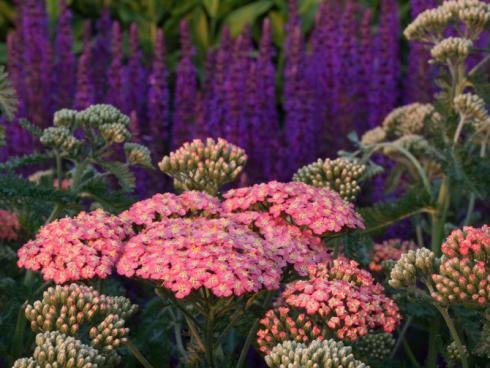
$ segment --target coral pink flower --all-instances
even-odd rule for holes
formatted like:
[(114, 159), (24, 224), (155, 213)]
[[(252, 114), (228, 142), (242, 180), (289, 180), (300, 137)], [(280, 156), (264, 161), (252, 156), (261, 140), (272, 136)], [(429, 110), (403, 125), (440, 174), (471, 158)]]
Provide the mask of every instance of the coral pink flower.
[(411, 241), (404, 241), (400, 239), (389, 239), (379, 244), (375, 244), (372, 251), (372, 260), (369, 266), (370, 271), (379, 272), (382, 270), (382, 262), (387, 260), (391, 260), (396, 261), (400, 258), (402, 254), (407, 252), (412, 249), (416, 249), (417, 245)]
[(130, 221), (136, 225), (142, 225), (147, 226), (162, 219), (167, 217), (202, 216), (204, 217), (218, 214), (220, 210), (220, 204), (219, 200), (205, 193), (196, 191), (187, 191), (180, 195), (176, 195), (171, 193), (157, 194), (150, 198), (136, 203), (128, 210), (122, 213), (119, 217), (125, 221)]
[(53, 222), (43, 227), (35, 239), (25, 244), (18, 252), (18, 266), (41, 272), (46, 280), (52, 280), (59, 284), (72, 281), (97, 277), (104, 278), (111, 273), (115, 262), (120, 255), (124, 240), (132, 233), (128, 223), (99, 209), (89, 213), (82, 212), (74, 218), (64, 218)]
[(347, 229), (364, 228), (363, 222), (359, 214), (355, 212), (353, 205), (343, 200), (338, 193), (324, 188), (316, 188), (300, 182), (282, 183), (273, 181), (268, 183), (258, 184), (251, 187), (230, 190), (224, 196), (223, 209), (228, 212), (237, 212), (248, 211), (267, 212), (274, 218), (280, 217), (288, 221), (292, 224), (306, 230), (310, 230), (314, 235), (321, 236)]
[(0, 209), (0, 240), (4, 240), (11, 241), (18, 239), (18, 232), (20, 229), (20, 224), (17, 215), (9, 211)]
[(271, 244), (244, 225), (228, 219), (218, 219), (196, 218), (189, 219), (175, 218), (165, 218), (150, 226), (128, 242), (117, 266), (118, 273), (129, 277), (136, 276), (157, 281), (173, 292), (177, 298), (184, 298), (193, 291), (203, 287), (208, 289), (217, 297), (225, 297), (258, 291), (264, 288), (269, 289), (278, 289), (281, 275), (281, 270), (270, 251)]
[[(310, 266), (308, 279), (292, 282), (287, 285), (279, 300), (279, 306), (267, 312), (265, 317), (261, 322), (261, 328), (258, 333), (258, 342), (261, 350), (267, 354), (274, 345), (270, 341), (276, 344), (286, 340), (298, 340), (291, 332), (278, 322), (274, 322), (273, 316), (277, 316), (278, 310), (287, 311), (282, 319), (287, 318), (295, 319), (301, 314), (303, 322), (309, 321), (311, 326), (316, 326), (316, 331), (321, 330), (323, 337), (330, 337), (334, 336), (342, 340), (355, 341), (362, 336), (373, 330), (382, 330), (390, 333), (394, 331), (398, 325), (401, 317), (397, 306), (394, 301), (384, 295), (384, 290), (367, 271), (359, 269), (356, 262), (341, 258), (326, 264), (316, 266)], [(301, 336), (303, 341), (309, 341), (310, 335)], [(271, 331), (271, 325), (276, 326), (276, 331)]]
[(458, 229), (453, 231), (448, 237), (442, 247), (442, 253), (448, 257), (467, 258), (474, 260), (481, 260), (490, 262), (490, 226), (486, 225), (480, 228), (468, 227), (464, 227), (463, 230)]

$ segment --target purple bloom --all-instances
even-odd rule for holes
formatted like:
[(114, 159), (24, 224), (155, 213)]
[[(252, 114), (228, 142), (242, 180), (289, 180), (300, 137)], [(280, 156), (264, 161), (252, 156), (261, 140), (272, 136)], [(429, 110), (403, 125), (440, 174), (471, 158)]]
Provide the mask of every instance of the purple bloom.
[(105, 7), (102, 12), (102, 14), (96, 25), (97, 32), (93, 52), (94, 60), (98, 61), (92, 65), (92, 72), (95, 89), (95, 98), (97, 102), (105, 102), (108, 80), (108, 72), (111, 62), (111, 40), (112, 22), (109, 9)]
[(176, 148), (189, 139), (193, 130), (193, 126), (195, 117), (195, 105), (197, 89), (197, 78), (195, 66), (193, 64), (194, 49), (191, 42), (190, 32), (187, 21), (183, 20), (180, 25), (181, 47), (181, 59), (177, 68), (176, 84), (175, 91), (175, 108), (173, 124), (172, 147)]
[(95, 103), (95, 95), (94, 86), (92, 80), (91, 66), (93, 62), (92, 53), (92, 49), (90, 33), (90, 21), (86, 24), (84, 37), (85, 39), (83, 51), (78, 61), (77, 74), (77, 83), (75, 99), (75, 109), (83, 109)]
[(153, 139), (151, 145), (152, 151), (155, 155), (162, 156), (168, 147), (169, 111), (169, 96), (167, 80), (168, 74), (165, 62), (165, 48), (164, 35), (162, 30), (158, 30), (157, 32), (154, 50), (152, 69), (148, 79), (149, 90), (148, 91), (148, 120), (149, 132)]
[(144, 104), (146, 100), (146, 94), (147, 90), (146, 85), (146, 71), (142, 64), (142, 52), (139, 46), (138, 26), (134, 23), (130, 25), (129, 36), (129, 48), (130, 50), (128, 64), (128, 72), (127, 89), (128, 93), (127, 100), (131, 110), (136, 111), (140, 122), (145, 117), (145, 108)]
[(108, 88), (106, 101), (124, 111), (127, 113), (128, 107), (125, 99), (123, 85), (124, 87), (124, 75), (122, 43), (120, 23), (116, 22), (113, 22), (112, 29), (112, 40), (111, 44), (112, 52), (112, 59), (108, 74)]

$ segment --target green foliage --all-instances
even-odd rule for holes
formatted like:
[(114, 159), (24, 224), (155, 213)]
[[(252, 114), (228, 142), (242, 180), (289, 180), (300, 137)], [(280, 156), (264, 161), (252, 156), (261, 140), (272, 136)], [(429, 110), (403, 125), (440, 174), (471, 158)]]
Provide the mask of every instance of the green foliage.
[(365, 220), (366, 228), (365, 233), (375, 233), (406, 218), (413, 216), (419, 213), (429, 213), (434, 211), (434, 204), (430, 194), (423, 189), (417, 188), (413, 188), (401, 197), (397, 199), (379, 203), (369, 207), (360, 208), (359, 211)]
[(42, 153), (34, 152), (34, 153), (21, 156), (15, 156), (11, 158), (4, 162), (0, 163), (0, 171), (11, 171), (22, 167), (27, 165), (36, 164), (42, 164), (54, 160), (54, 156), (51, 152), (46, 153)]
[(3, 66), (0, 66), (0, 111), (8, 120), (12, 120), (15, 113), (17, 109), (17, 99), (14, 87), (8, 77), (8, 74)]
[(40, 138), (42, 135), (43, 131), (38, 127), (29, 121), (30, 120), (25, 119), (21, 118), (23, 119), (19, 119), (18, 123), (30, 134), (34, 137)]
[(135, 189), (135, 176), (128, 167), (128, 166), (120, 162), (105, 162), (101, 161), (96, 163), (104, 169), (109, 172), (116, 177), (120, 186), (123, 191), (130, 192)]

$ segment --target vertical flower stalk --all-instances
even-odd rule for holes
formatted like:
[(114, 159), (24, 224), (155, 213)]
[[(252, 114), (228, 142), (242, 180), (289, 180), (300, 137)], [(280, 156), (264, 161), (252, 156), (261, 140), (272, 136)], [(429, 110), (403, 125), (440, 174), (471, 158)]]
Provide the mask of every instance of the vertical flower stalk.
[(92, 65), (92, 71), (95, 90), (95, 98), (97, 102), (105, 102), (108, 82), (108, 72), (111, 62), (111, 42), (112, 22), (109, 9), (105, 6), (101, 15), (96, 24), (97, 33), (93, 50), (94, 59), (98, 61)]
[(119, 22), (114, 22), (112, 26), (112, 39), (111, 43), (112, 55), (112, 59), (110, 67), (108, 71), (108, 88), (106, 101), (111, 104), (120, 109), (127, 110), (127, 106), (123, 92), (123, 74), (124, 70), (123, 63), (122, 38), (121, 33), (121, 28)]
[(136, 111), (139, 121), (144, 121), (145, 111), (145, 105), (147, 92), (146, 83), (146, 71), (143, 66), (142, 61), (142, 52), (139, 45), (139, 36), (137, 24), (132, 23), (129, 32), (129, 47), (128, 72), (128, 77), (127, 81), (128, 85), (127, 91), (128, 93), (127, 100), (131, 110)]
[(90, 29), (91, 25), (88, 21), (85, 26), (84, 42), (84, 46), (82, 54), (78, 61), (77, 74), (77, 83), (75, 99), (75, 105), (76, 109), (82, 109), (86, 108), (95, 102), (95, 93), (92, 81), (91, 65), (94, 61), (92, 56), (91, 34)]

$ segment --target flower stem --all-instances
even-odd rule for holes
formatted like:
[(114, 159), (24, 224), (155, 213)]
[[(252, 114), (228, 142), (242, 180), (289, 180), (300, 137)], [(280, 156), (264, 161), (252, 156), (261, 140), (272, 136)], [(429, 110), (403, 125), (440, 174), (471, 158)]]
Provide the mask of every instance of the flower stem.
[(143, 367), (148, 368), (153, 368), (153, 367), (149, 361), (145, 358), (139, 350), (131, 341), (132, 340), (128, 340), (126, 344), (126, 345), (131, 353), (138, 361)]
[(215, 368), (214, 357), (214, 338), (213, 334), (214, 324), (214, 314), (211, 308), (208, 315), (206, 319), (205, 334), (205, 349), (206, 359), (210, 368)]
[(394, 359), (393, 358), (396, 354), (402, 342), (404, 341), (405, 335), (410, 325), (413, 318), (411, 315), (407, 320), (405, 324), (399, 334), (398, 339), (390, 355), (390, 359)]
[(458, 334), (453, 321), (449, 315), (447, 309), (441, 307), (436, 304), (436, 308), (438, 309), (442, 316), (448, 328), (452, 338), (456, 344), (461, 358), (462, 368), (469, 368), (468, 362), (465, 350), (461, 340)]

